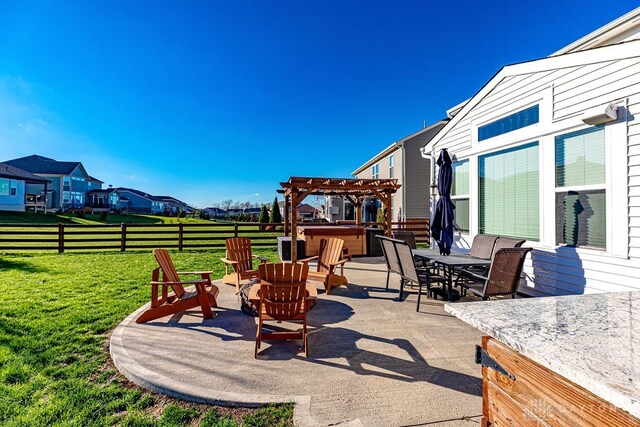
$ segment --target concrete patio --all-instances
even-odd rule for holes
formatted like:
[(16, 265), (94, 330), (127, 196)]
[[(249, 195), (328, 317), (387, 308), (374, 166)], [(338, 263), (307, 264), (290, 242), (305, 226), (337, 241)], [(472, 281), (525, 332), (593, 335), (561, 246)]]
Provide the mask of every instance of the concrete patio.
[(406, 300), (397, 302), (398, 277), (392, 277), (391, 290), (385, 293), (386, 269), (382, 258), (360, 258), (348, 263), (345, 273), (351, 284), (336, 289), (328, 296), (321, 290), (317, 304), (309, 313), (309, 359), (299, 352), (300, 342), (264, 342), (258, 360), (253, 357), (256, 320), (240, 311), (240, 304), (232, 286), (220, 284), (219, 307), (213, 320), (203, 320), (199, 310), (139, 325), (134, 322), (139, 311), (133, 313), (116, 328), (111, 339), (111, 354), (118, 369), (132, 381), (151, 390), (192, 401), (231, 405), (253, 406), (270, 402), (295, 402), (294, 422), (298, 425), (326, 425), (407, 426), (411, 425), (468, 426), (478, 425), (481, 412), (481, 373), (474, 361), (474, 345), (480, 342), (481, 333), (443, 311), (444, 302), (423, 298), (420, 312), (416, 313), (416, 292), (408, 287)]

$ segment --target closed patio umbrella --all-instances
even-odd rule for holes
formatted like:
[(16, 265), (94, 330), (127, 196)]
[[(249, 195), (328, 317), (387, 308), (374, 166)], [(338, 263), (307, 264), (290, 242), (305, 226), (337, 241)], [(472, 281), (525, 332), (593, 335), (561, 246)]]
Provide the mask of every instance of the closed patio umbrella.
[(439, 168), (437, 188), (440, 196), (435, 207), (431, 220), (431, 231), (433, 236), (439, 247), (441, 255), (449, 255), (453, 241), (454, 207), (450, 197), (452, 182), (452, 161), (446, 149), (442, 149), (439, 157), (437, 161)]

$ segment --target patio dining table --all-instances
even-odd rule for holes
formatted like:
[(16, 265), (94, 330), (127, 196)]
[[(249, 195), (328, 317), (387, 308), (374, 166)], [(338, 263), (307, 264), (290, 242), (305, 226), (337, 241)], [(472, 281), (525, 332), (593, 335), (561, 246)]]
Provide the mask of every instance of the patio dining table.
[(474, 257), (464, 254), (441, 255), (439, 250), (431, 249), (415, 249), (412, 251), (414, 258), (421, 260), (425, 260), (442, 266), (445, 274), (448, 301), (452, 301), (453, 276), (456, 269), (460, 269), (472, 266), (489, 266), (492, 260), (488, 259)]

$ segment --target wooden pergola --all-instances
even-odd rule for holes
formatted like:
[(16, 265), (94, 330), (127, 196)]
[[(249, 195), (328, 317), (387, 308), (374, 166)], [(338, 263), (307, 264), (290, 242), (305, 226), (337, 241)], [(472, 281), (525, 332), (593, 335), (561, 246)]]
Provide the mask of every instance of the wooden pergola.
[(385, 222), (385, 234), (391, 238), (391, 197), (401, 186), (396, 179), (363, 179), (308, 177), (291, 177), (288, 181), (280, 183), (282, 189), (277, 191), (284, 195), (284, 236), (291, 234), (291, 258), (294, 263), (297, 259), (297, 206), (309, 195), (322, 196), (342, 196), (355, 206), (356, 213), (356, 225), (362, 225), (362, 205), (365, 198), (370, 197), (376, 197), (384, 205)]

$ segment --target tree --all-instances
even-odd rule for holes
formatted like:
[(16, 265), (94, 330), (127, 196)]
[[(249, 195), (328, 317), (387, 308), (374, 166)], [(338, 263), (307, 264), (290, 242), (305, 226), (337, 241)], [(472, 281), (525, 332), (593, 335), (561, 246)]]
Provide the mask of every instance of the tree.
[(281, 215), (278, 201), (277, 196), (276, 196), (272, 205), (271, 213), (270, 218), (270, 223), (279, 223), (283, 222), (282, 215)]
[(259, 222), (262, 223), (269, 223), (269, 212), (266, 204), (264, 205), (262, 205), (260, 213)]
[(232, 199), (228, 199), (223, 201), (220, 203), (221, 208), (226, 211), (230, 208), (233, 203), (234, 203)]
[(383, 223), (378, 225), (379, 228), (385, 228), (386, 218), (385, 212), (383, 207), (379, 207), (377, 213), (376, 223)]

